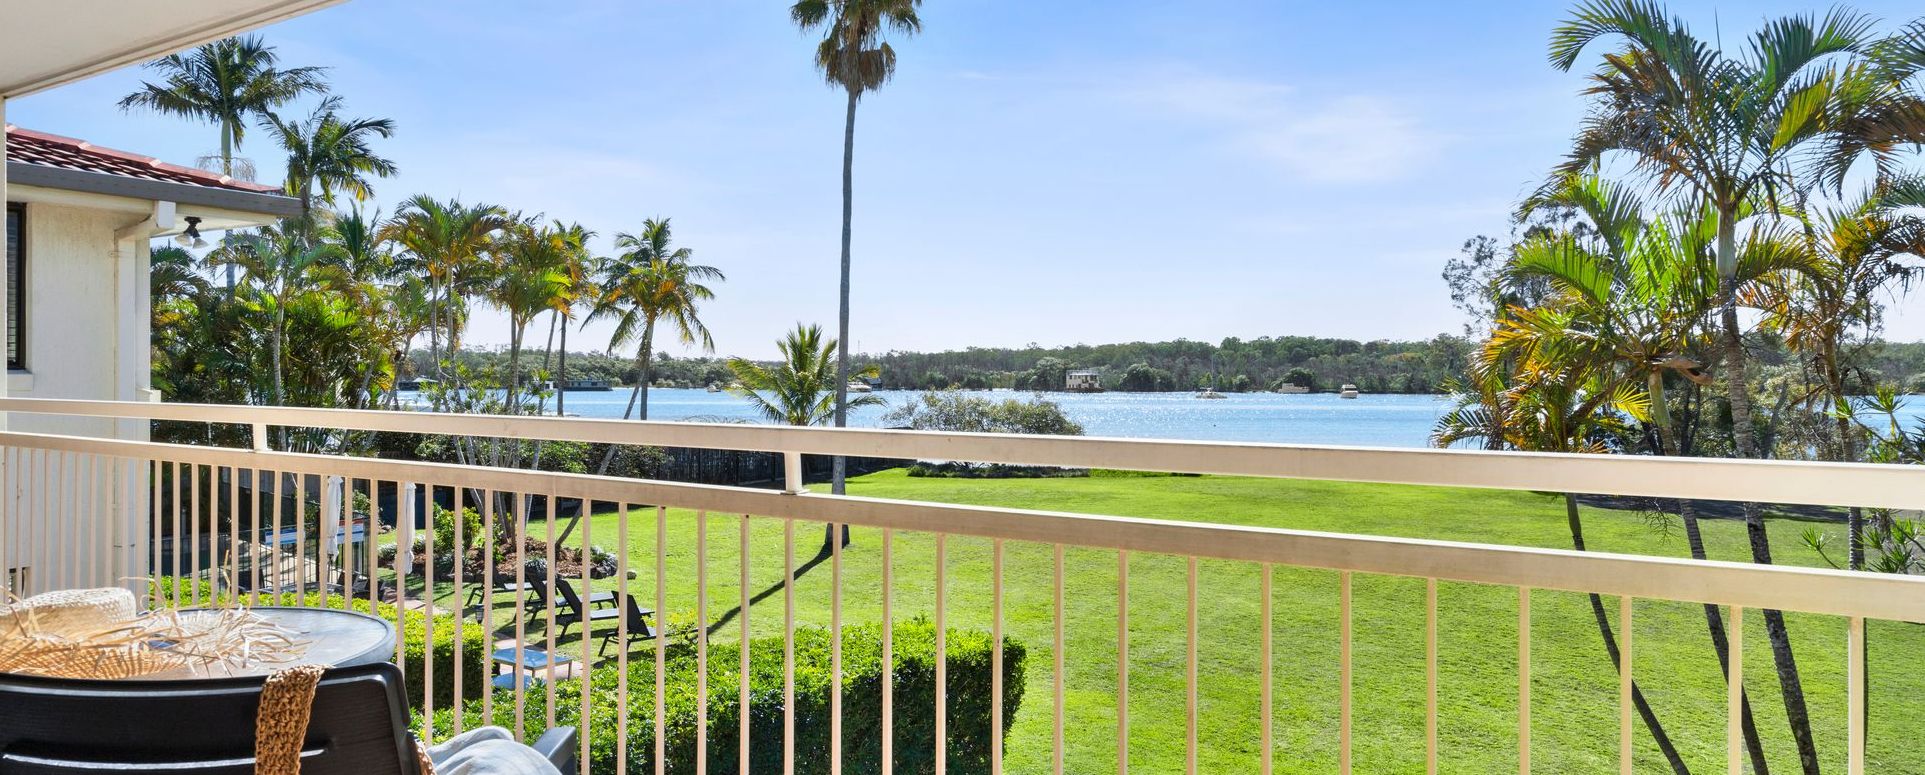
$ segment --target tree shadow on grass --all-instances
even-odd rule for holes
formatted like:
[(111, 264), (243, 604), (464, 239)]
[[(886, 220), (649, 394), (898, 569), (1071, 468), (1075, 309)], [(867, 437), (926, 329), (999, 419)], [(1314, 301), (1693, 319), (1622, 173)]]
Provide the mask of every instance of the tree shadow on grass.
[[(750, 598), (750, 604), (754, 605), (781, 591), (788, 585), (832, 557), (833, 551), (825, 545), (817, 554), (795, 568), (793, 575), (766, 588)], [(721, 614), (716, 620), (709, 625), (707, 631), (712, 636), (736, 619), (741, 614), (741, 606), (737, 605)]]

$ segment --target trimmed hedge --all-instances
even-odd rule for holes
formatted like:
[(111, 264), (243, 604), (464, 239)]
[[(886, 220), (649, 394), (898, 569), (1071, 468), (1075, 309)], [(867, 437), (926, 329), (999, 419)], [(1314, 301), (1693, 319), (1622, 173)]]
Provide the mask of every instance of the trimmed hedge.
[[(423, 705), (428, 617), (424, 611), (408, 610), (401, 630), (406, 696), (410, 708), (420, 709)], [(468, 621), (462, 627), (460, 646), (463, 699), (477, 698), (490, 689), (491, 641), (478, 622)], [(434, 703), (438, 709), (454, 706), (455, 622), (456, 616), (438, 613), (433, 617)], [(348, 609), (371, 614), (391, 623), (396, 620), (396, 605), (380, 602), (372, 608), (364, 597), (349, 601), (338, 595), (284, 593), (280, 595), (263, 595), (257, 604), (243, 592), (241, 602), (253, 605)], [(150, 590), (164, 593), (170, 583), (176, 586), (182, 607), (228, 605), (231, 599), (229, 592), (216, 592), (205, 581), (165, 577), (150, 583)], [(172, 594), (161, 599), (172, 601)]]
[[(1000, 745), (1022, 703), (1027, 648), (1015, 639), (1004, 638), (1004, 729), (991, 731), (991, 638), (987, 632), (950, 629), (947, 636), (948, 688), (948, 771), (956, 773), (988, 772), (992, 745)], [(894, 631), (894, 772), (906, 775), (934, 773), (935, 627), (924, 618), (898, 623)], [(879, 625), (844, 629), (843, 744), (845, 773), (856, 775), (880, 772), (882, 670)], [(829, 630), (799, 627), (795, 637), (795, 772), (814, 775), (829, 773), (831, 675)], [(754, 772), (781, 772), (783, 727), (783, 640), (776, 636), (751, 641), (750, 762)], [(738, 644), (713, 643), (709, 653), (709, 769), (718, 775), (736, 772), (739, 713)], [(697, 716), (695, 654), (678, 646), (669, 652), (666, 665), (666, 772), (694, 772)], [(629, 772), (653, 772), (655, 660), (652, 647), (631, 655), (628, 684), (626, 764)], [(595, 670), (590, 687), (590, 772), (615, 772), (620, 716), (617, 669)], [(557, 725), (578, 726), (582, 707), (581, 680), (571, 679), (555, 683)], [(544, 731), (546, 690), (531, 690), (525, 694), (525, 733), (530, 739)], [(512, 728), (516, 714), (510, 694), (496, 695), (492, 724)], [(452, 733), (453, 711), (436, 711), (435, 732), (444, 738)], [(486, 724), (478, 701), (464, 708), (464, 728)]]

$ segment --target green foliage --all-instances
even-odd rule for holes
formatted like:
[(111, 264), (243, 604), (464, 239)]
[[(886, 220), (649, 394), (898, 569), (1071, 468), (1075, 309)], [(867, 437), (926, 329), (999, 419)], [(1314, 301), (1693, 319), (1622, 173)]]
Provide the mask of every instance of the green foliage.
[[(1234, 390), (1239, 376), (1247, 377), (1251, 388), (1276, 384), (1294, 369), (1306, 370), (1320, 386), (1353, 382), (1369, 393), (1440, 392), (1443, 381), (1463, 370), (1472, 346), (1464, 337), (1442, 335), (1423, 342), (1371, 341), (1289, 336), (1245, 340), (1231, 336), (1216, 344), (1184, 340), (1058, 347), (980, 348), (942, 352), (892, 352), (875, 357), (884, 388), (1010, 387), (1019, 390), (1062, 391), (1068, 369), (1104, 368), (1106, 388), (1135, 392), (1184, 390), (1214, 384), (1220, 390)], [(929, 384), (928, 374), (948, 375), (941, 384)]]
[[(432, 654), (434, 679), (433, 700), (437, 707), (453, 706), (457, 651), (465, 697), (476, 697), (487, 688), (491, 662), (492, 641), (476, 622), (461, 622), (456, 615), (438, 613), (431, 618), (422, 610), (406, 610), (400, 629), (402, 660), (407, 701), (414, 709), (422, 707), (426, 677), (427, 655)], [(163, 576), (149, 583), (149, 599), (158, 601), (154, 607), (283, 606), (342, 609), (368, 613), (391, 623), (396, 621), (397, 607), (386, 602), (372, 604), (364, 598), (346, 599), (339, 594), (304, 593), (262, 594), (257, 601), (254, 596), (217, 590), (205, 580)]]
[(1085, 429), (1068, 417), (1059, 404), (1038, 395), (1027, 401), (1011, 398), (998, 402), (983, 397), (951, 392), (930, 391), (893, 408), (883, 416), (883, 424), (922, 430), (983, 433), (1009, 433), (1055, 435), (1083, 435)]
[[(1013, 723), (1024, 696), (1026, 647), (1007, 637), (1003, 645), (1004, 729), (991, 732), (992, 642), (982, 631), (948, 629), (946, 642), (948, 690), (948, 767), (950, 772), (987, 772), (992, 745), (999, 744)], [(926, 618), (896, 623), (893, 641), (894, 771), (906, 775), (934, 773), (935, 628)], [(843, 772), (860, 775), (880, 772), (882, 670), (879, 625), (846, 628), (843, 638)], [(820, 628), (799, 628), (795, 636), (796, 772), (811, 775), (829, 772), (831, 686), (830, 631)], [(750, 649), (750, 756), (752, 772), (780, 772), (783, 755), (783, 640), (778, 637), (753, 640)], [(715, 773), (734, 773), (736, 731), (740, 717), (738, 644), (711, 644), (709, 656), (709, 764)], [(665, 727), (668, 772), (693, 772), (697, 723), (696, 660), (693, 652), (677, 646), (664, 663), (667, 689)], [(626, 763), (630, 772), (653, 772), (654, 729), (654, 650), (644, 647), (629, 658)], [(596, 671), (589, 692), (590, 771), (613, 773), (620, 725), (619, 670)], [(583, 697), (579, 679), (556, 683), (556, 724), (567, 726), (580, 723)], [(480, 702), (469, 702), (463, 711), (466, 728), (488, 723), (514, 727), (514, 703), (496, 700), (493, 719), (483, 719)], [(529, 692), (524, 710), (525, 734), (539, 735), (546, 720), (545, 692)], [(452, 729), (453, 711), (437, 711), (435, 729), (443, 734)]]

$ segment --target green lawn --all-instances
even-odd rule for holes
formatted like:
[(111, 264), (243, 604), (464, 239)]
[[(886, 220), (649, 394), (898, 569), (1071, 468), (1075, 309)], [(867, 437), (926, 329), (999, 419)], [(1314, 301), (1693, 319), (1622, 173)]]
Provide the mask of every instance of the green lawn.
[[(852, 480), (857, 495), (1547, 547), (1569, 546), (1561, 500), (1548, 495), (1399, 486), (1208, 477), (1126, 476), (1031, 480), (914, 479), (896, 470)], [(1516, 594), (1514, 589), (1446, 584), (1441, 587), (1441, 761), (1447, 773), (1516, 771)], [(1422, 772), (1424, 752), (1423, 581), (1359, 575), (1355, 580), (1355, 765), (1359, 772)], [(1586, 602), (1580, 595), (1539, 592), (1533, 597), (1533, 764), (1539, 772), (1604, 772), (1616, 767), (1617, 690)], [(1338, 754), (1337, 574), (1279, 568), (1275, 574), (1276, 760), (1278, 772), (1333, 772)], [(1254, 773), (1260, 752), (1258, 727), (1259, 575), (1251, 564), (1208, 561), (1201, 563), (1201, 771)], [(1139, 772), (1180, 772), (1184, 755), (1184, 562), (1180, 558), (1137, 555), (1131, 560), (1131, 764)], [(1637, 607), (1636, 675), (1694, 772), (1723, 770), (1724, 690), (1698, 606), (1642, 600)], [(1116, 557), (1112, 551), (1070, 550), (1067, 557), (1068, 770), (1081, 773), (1115, 772)], [(1051, 755), (1052, 635), (1050, 547), (1010, 543), (1006, 550), (1006, 628), (1030, 647), (1029, 691), (1009, 739), (1009, 771), (1046, 772)], [(1870, 772), (1925, 773), (1925, 742), (1914, 740), (1925, 690), (1925, 633), (1909, 623), (1872, 623)], [(1789, 623), (1827, 770), (1844, 769), (1844, 625), (1840, 619), (1793, 615)], [(956, 537), (948, 541), (948, 611), (952, 625), (988, 629), (990, 614), (990, 542)], [(756, 518), (750, 528), (750, 627), (756, 636), (781, 634), (783, 523)], [(1747, 681), (1775, 768), (1791, 772), (1796, 765), (1761, 621), (1753, 614), (1745, 637)], [(709, 518), (709, 612), (720, 640), (740, 635), (738, 572), (740, 516)], [(1686, 553), (1682, 536), (1629, 511), (1584, 510), (1591, 550), (1678, 556)], [(880, 532), (858, 529), (843, 558), (844, 617), (851, 623), (879, 619)], [(895, 542), (895, 601), (899, 618), (933, 611), (934, 539), (926, 534), (901, 534)], [(695, 514), (668, 511), (668, 609), (679, 614), (695, 610)], [(654, 511), (633, 511), (629, 525), (631, 591), (650, 604), (654, 598)], [(830, 608), (830, 563), (808, 567), (794, 589), (798, 623), (827, 625)], [(1746, 559), (1741, 523), (1715, 520), (1705, 527), (1713, 559)], [(1771, 525), (1780, 562), (1817, 564), (1797, 536), (1809, 523), (1782, 520)], [(796, 563), (807, 564), (822, 543), (822, 525), (800, 522), (794, 526)], [(1639, 771), (1669, 771), (1640, 725), (1637, 744)], [(617, 520), (604, 513), (593, 519), (592, 540), (605, 547), (617, 544)]]

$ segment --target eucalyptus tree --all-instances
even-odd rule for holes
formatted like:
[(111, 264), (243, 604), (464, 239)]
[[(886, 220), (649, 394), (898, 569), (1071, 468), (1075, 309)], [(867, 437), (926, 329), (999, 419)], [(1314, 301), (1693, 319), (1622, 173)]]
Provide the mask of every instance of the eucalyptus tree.
[(485, 204), (468, 205), (453, 199), (443, 202), (427, 195), (416, 195), (407, 199), (379, 232), (403, 251), (401, 267), (427, 278), (430, 303), (430, 355), (437, 373), (442, 373), (443, 355), (441, 347), (444, 334), (449, 354), (459, 350), (460, 335), (466, 318), (465, 294), (477, 283), (494, 235), (511, 223), (507, 212), (501, 207)]
[[(896, 67), (896, 52), (887, 39), (888, 34), (910, 36), (921, 32), (921, 21), (918, 12), (922, 0), (798, 0), (790, 8), (790, 19), (804, 31), (821, 29), (822, 35), (815, 52), (814, 63), (830, 86), (844, 90), (846, 106), (842, 172), (842, 215), (838, 326), (834, 426), (846, 427), (848, 403), (851, 263), (854, 131), (858, 102), (864, 93), (878, 90), (892, 78)], [(833, 460), (832, 491), (837, 494), (845, 492), (846, 458), (837, 455)]]
[[(1637, 0), (1596, 0), (1580, 6), (1552, 34), (1549, 56), (1554, 67), (1569, 71), (1593, 42), (1610, 37), (1621, 42), (1590, 75), (1592, 105), (1560, 174), (1582, 172), (1610, 156), (1624, 156), (1656, 192), (1707, 208), (1716, 215), (1716, 263), (1719, 279), (1719, 319), (1735, 447), (1740, 458), (1760, 457), (1752, 423), (1752, 400), (1737, 308), (1738, 222), (1746, 207), (1778, 210), (1780, 197), (1806, 181), (1838, 183), (1854, 160), (1869, 155), (1881, 177), (1892, 173), (1898, 160), (1891, 150), (1925, 138), (1925, 116), (1897, 58), (1867, 56), (1889, 45), (1874, 36), (1870, 18), (1841, 8), (1822, 17), (1788, 16), (1770, 20), (1733, 55), (1695, 37), (1681, 20), (1669, 18), (1658, 4)], [(1813, 775), (1819, 766), (1798, 671), (1782, 612), (1766, 609), (1764, 617), (1790, 725), (1804, 772)], [(1771, 549), (1760, 509), (1749, 502), (1743, 506), (1753, 561), (1771, 563)]]
[(652, 378), (652, 365), (658, 325), (666, 322), (682, 345), (698, 345), (705, 351), (713, 351), (713, 339), (700, 318), (700, 306), (715, 295), (707, 284), (727, 279), (718, 268), (692, 263), (692, 249), (673, 246), (670, 219), (646, 219), (640, 233), (617, 233), (613, 244), (618, 253), (602, 261), (597, 268), (599, 299), (589, 318), (614, 317), (616, 325), (608, 346), (610, 352), (632, 345), (636, 347), (635, 362), (639, 375), (622, 418), (648, 419), (647, 394)]
[[(781, 355), (771, 366), (740, 358), (730, 358), (728, 366), (736, 381), (729, 391), (746, 400), (763, 417), (770, 422), (795, 426), (815, 426), (831, 422), (837, 409), (835, 385), (840, 377), (836, 362), (837, 342), (834, 338), (825, 339), (820, 325), (799, 325), (776, 344)], [(851, 406), (882, 405), (882, 398), (866, 393), (849, 402)], [(857, 373), (872, 376), (878, 368), (871, 366)]]
[(264, 113), (262, 123), (279, 141), (288, 154), (284, 186), (287, 192), (300, 200), (304, 212), (311, 214), (315, 199), (332, 207), (340, 193), (347, 193), (358, 203), (373, 195), (372, 178), (386, 178), (396, 174), (396, 164), (372, 150), (371, 139), (392, 137), (394, 121), (383, 118), (345, 118), (340, 115), (340, 97), (327, 97), (303, 120), (287, 120), (270, 111)]

